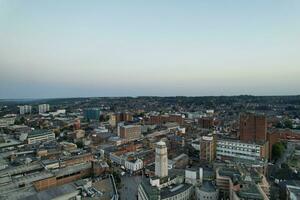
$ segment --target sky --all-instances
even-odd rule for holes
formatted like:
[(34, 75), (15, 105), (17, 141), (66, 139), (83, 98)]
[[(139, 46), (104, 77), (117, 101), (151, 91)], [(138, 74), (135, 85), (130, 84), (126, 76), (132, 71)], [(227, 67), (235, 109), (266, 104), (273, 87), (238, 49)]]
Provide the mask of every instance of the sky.
[(128, 1), (74, 0), (0, 0), (0, 98), (46, 98), (69, 97), (112, 96), (200, 96), (237, 95), (245, 94), (256, 95), (295, 95), (300, 93), (300, 0), (196, 0), (180, 1), (174, 0)]

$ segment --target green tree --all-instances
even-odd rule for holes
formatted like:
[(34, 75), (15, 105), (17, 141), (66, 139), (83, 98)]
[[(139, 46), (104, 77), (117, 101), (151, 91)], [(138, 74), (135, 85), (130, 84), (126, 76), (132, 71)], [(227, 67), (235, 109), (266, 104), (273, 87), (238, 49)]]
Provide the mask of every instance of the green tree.
[(285, 128), (289, 128), (292, 129), (293, 128), (293, 124), (291, 120), (287, 119), (284, 121), (284, 124)]
[(84, 144), (82, 141), (78, 141), (77, 143), (76, 141), (77, 148), (83, 148)]
[(280, 142), (275, 143), (272, 147), (272, 158), (275, 160), (279, 159), (282, 155), (284, 151), (284, 145)]
[(17, 125), (21, 125), (25, 123), (26, 119), (22, 116), (22, 117), (16, 119), (14, 124)]

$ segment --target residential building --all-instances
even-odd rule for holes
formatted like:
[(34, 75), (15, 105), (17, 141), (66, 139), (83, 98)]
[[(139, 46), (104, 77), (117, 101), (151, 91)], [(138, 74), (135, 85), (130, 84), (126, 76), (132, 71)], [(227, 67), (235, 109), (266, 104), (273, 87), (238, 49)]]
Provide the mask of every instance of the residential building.
[(39, 114), (45, 113), (50, 111), (50, 105), (48, 104), (41, 104), (38, 106), (39, 112)]
[(21, 105), (23, 106), (19, 106), (19, 111), (20, 115), (29, 114), (31, 113), (32, 107), (33, 106), (27, 105)]

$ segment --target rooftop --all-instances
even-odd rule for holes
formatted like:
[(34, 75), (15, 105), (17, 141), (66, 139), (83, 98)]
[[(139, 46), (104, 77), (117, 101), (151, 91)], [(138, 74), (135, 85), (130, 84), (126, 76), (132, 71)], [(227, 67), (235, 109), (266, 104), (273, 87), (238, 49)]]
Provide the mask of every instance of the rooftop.
[(49, 130), (37, 129), (39, 130), (35, 130), (31, 131), (28, 135), (28, 138), (34, 137), (41, 136), (49, 134), (52, 134), (53, 132)]
[(74, 193), (74, 194), (79, 193), (79, 192), (73, 184), (65, 184), (60, 186), (48, 189), (37, 193), (33, 195), (29, 196), (23, 199), (28, 200), (47, 200), (57, 198), (67, 194)]
[(192, 185), (188, 184), (181, 184), (179, 185), (173, 185), (162, 189), (161, 192), (161, 198), (163, 199), (174, 196), (183, 192), (187, 190), (192, 187), (193, 187)]
[(200, 186), (200, 190), (207, 192), (216, 192), (217, 190), (216, 186), (211, 183), (213, 182), (209, 181), (204, 181), (201, 187)]

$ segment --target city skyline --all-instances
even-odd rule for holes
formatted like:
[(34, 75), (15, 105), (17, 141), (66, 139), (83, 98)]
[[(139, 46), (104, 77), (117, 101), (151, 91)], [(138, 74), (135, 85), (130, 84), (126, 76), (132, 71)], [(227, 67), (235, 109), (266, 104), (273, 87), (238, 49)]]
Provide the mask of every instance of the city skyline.
[(196, 1), (182, 2), (178, 1), (124, 2), (109, 2), (92, 1), (86, 2), (62, 1), (58, 3), (53, 1), (17, 1), (0, 0), (0, 98), (50, 98), (108, 96), (209, 96), (249, 94), (254, 95), (300, 95), (299, 87), (300, 61), (299, 57), (300, 47), (300, 12), (299, 14), (300, 2), (294, 1), (218, 1), (212, 2)]

